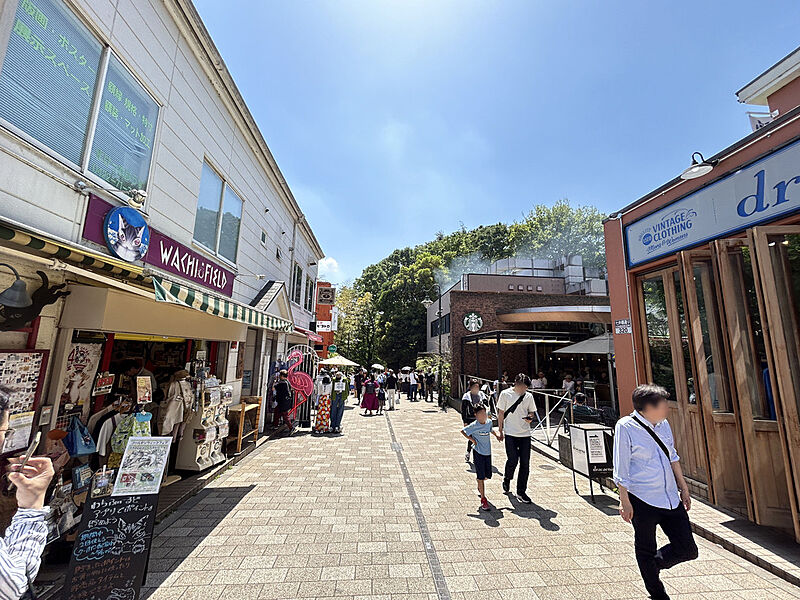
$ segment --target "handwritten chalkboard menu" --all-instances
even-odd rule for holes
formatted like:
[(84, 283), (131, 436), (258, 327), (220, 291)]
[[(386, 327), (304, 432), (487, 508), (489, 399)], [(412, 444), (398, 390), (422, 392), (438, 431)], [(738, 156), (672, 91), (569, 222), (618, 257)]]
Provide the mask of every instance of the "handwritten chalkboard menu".
[(67, 575), (63, 598), (71, 600), (137, 600), (146, 570), (154, 526), (158, 494), (133, 496), (107, 496), (87, 499), (87, 504), (77, 535)]

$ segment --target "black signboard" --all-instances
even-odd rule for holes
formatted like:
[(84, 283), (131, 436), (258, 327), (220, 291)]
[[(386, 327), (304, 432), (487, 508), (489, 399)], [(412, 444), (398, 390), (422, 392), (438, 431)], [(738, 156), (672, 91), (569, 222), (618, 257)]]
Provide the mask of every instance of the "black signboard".
[(88, 498), (79, 528), (66, 578), (64, 600), (137, 600), (145, 576), (152, 538), (158, 498), (157, 494), (109, 497)]

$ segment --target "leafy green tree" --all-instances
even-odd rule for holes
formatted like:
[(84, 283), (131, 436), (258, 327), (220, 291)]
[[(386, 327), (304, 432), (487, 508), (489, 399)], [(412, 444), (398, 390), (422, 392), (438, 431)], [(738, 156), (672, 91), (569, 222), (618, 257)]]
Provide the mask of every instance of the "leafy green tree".
[(582, 255), (586, 266), (601, 267), (605, 266), (604, 238), (602, 221), (604, 217), (596, 208), (589, 206), (572, 207), (568, 199), (561, 199), (552, 206), (538, 205), (520, 222), (513, 223), (510, 227), (510, 243), (515, 249), (516, 254), (531, 258), (545, 258), (556, 259), (562, 256)]

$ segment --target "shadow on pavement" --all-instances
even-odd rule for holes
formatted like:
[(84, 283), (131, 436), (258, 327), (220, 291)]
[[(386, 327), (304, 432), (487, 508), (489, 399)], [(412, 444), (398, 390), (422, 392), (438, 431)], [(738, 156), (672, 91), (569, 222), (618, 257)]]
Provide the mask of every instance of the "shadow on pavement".
[(580, 495), (580, 497), (586, 501), (588, 505), (610, 516), (619, 516), (619, 501), (604, 494), (601, 493), (594, 496), (595, 499), (593, 503), (590, 495)]
[(156, 592), (158, 587), (194, 552), (197, 557), (197, 549), (208, 535), (234, 510), (244, 497), (257, 486), (241, 486), (205, 488), (157, 525), (154, 533), (146, 578), (140, 596), (142, 600), (149, 598)]

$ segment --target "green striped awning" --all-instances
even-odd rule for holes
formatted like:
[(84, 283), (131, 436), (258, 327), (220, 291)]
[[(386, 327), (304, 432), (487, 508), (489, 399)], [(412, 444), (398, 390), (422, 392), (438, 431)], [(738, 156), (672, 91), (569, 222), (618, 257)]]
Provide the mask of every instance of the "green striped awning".
[(198, 289), (179, 284), (153, 275), (152, 279), (155, 293), (155, 299), (160, 302), (167, 302), (195, 309), (219, 317), (232, 320), (256, 327), (284, 332), (293, 331), (294, 327), (292, 322), (239, 303), (209, 294)]
[(145, 282), (147, 278), (143, 273), (141, 267), (86, 249), (73, 248), (65, 244), (31, 234), (0, 223), (0, 241), (4, 241), (25, 249), (35, 250), (78, 266), (87, 267), (96, 271), (116, 276), (138, 282)]

